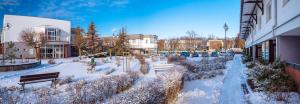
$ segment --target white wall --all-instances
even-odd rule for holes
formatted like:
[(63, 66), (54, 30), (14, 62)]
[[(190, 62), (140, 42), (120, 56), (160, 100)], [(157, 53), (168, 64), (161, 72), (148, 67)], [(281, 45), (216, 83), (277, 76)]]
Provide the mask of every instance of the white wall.
[[(283, 0), (264, 0), (264, 14), (262, 14), (261, 10), (258, 10), (257, 13), (258, 19), (260, 16), (261, 20), (261, 29), (257, 28), (258, 26), (258, 24), (256, 24), (254, 31), (250, 34), (246, 40), (246, 47), (250, 47), (251, 46), (262, 42), (283, 34), (284, 33), (295, 28), (300, 27), (300, 17), (296, 17), (299, 15), (300, 15), (300, 0), (289, 0), (289, 2), (283, 6)], [(270, 21), (267, 21), (266, 13), (267, 6), (269, 2), (271, 3), (272, 7), (272, 17)], [(275, 7), (277, 7), (277, 11), (276, 13), (275, 12)], [(291, 21), (288, 21), (293, 18), (295, 18)], [(277, 12), (277, 18), (276, 16), (275, 18), (276, 15), (275, 15)], [(274, 32), (273, 30), (274, 27)], [(277, 25), (276, 23), (277, 21)]]
[(9, 30), (4, 30), (3, 33), (5, 36), (1, 35), (3, 36), (0, 38), (5, 40), (1, 41), (3, 43), (4, 41), (7, 42), (11, 41), (16, 42), (20, 42), (20, 35), (21, 31), (27, 28), (43, 27), (48, 26), (58, 28), (62, 30), (63, 32), (62, 36), (63, 35), (67, 38), (66, 41), (70, 41), (70, 37), (71, 25), (70, 21), (59, 20), (46, 18), (32, 17), (26, 16), (8, 15), (4, 15), (3, 26), (7, 23), (11, 24), (11, 28), (7, 29)]

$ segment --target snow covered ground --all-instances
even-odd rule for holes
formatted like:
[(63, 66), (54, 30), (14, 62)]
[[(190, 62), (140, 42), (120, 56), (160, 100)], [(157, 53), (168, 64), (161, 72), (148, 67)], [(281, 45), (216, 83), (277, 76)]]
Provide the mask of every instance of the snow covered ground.
[[(121, 60), (120, 66), (116, 66), (115, 62), (113, 57), (113, 61), (108, 63), (104, 63), (102, 62), (102, 58), (96, 58), (95, 60), (97, 63), (95, 70), (97, 72), (89, 73), (87, 72), (87, 68), (89, 67), (87, 63), (91, 60), (89, 59), (85, 59), (81, 60), (78, 62), (72, 62), (74, 61), (72, 60), (76, 58), (68, 58), (66, 59), (55, 59), (56, 64), (52, 64), (52, 65), (47, 63), (48, 60), (44, 60), (42, 61), (42, 65), (38, 67), (25, 70), (17, 71), (4, 72), (0, 72), (0, 76), (1, 86), (20, 86), (18, 85), (20, 77), (20, 76), (25, 75), (53, 72), (60, 72), (59, 78), (70, 76), (74, 76), (74, 80), (78, 80), (82, 79), (87, 80), (91, 80), (96, 78), (100, 78), (104, 76), (105, 76), (107, 70), (116, 69), (111, 75), (116, 75), (124, 73), (123, 70), (123, 61)], [(134, 71), (138, 71), (140, 66), (138, 60), (134, 58), (131, 62), (130, 66), (131, 68), (130, 69)], [(43, 83), (33, 84), (29, 84), (25, 86), (27, 87), (42, 86), (50, 86), (48, 85), (52, 82), (41, 82)]]

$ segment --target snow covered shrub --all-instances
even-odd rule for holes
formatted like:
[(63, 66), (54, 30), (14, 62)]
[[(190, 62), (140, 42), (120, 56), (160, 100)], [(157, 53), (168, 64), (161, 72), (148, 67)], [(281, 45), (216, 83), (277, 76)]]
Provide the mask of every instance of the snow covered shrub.
[(74, 80), (74, 75), (70, 75), (72, 76), (66, 76), (62, 78), (58, 79), (58, 84), (61, 85), (67, 84), (73, 82)]
[(275, 62), (274, 63), (276, 64), (270, 65), (263, 65), (259, 64), (253, 68), (251, 69), (249, 69), (249, 76), (252, 80), (253, 79), (255, 87), (255, 91), (263, 91), (272, 92), (285, 92), (296, 91), (297, 89), (296, 85), (293, 79), (285, 72), (284, 67), (279, 67), (282, 65)]
[(185, 61), (187, 59), (185, 57), (177, 56), (169, 56), (167, 60), (167, 63), (171, 63), (176, 62)]
[(150, 63), (145, 63), (147, 64), (141, 64), (140, 71), (141, 73), (146, 74), (148, 73), (150, 69), (149, 64)]
[(143, 83), (143, 86), (138, 86), (134, 87), (127, 91), (114, 97), (106, 102), (104, 103), (107, 104), (144, 104), (163, 104), (165, 103), (164, 98), (165, 100), (165, 91), (161, 80), (155, 79), (157, 80), (150, 81), (146, 83)]
[(252, 68), (256, 65), (255, 62), (249, 62), (247, 63), (246, 64), (247, 69), (248, 68)]
[(159, 76), (159, 78), (144, 82), (140, 85), (136, 86), (125, 92), (114, 97), (106, 102), (104, 103), (107, 104), (133, 104), (131, 103), (138, 104), (165, 104), (172, 103), (181, 89), (183, 84), (182, 83), (182, 74), (178, 72), (174, 71), (176, 72), (170, 72), (170, 74), (163, 75)]
[(170, 104), (174, 102), (174, 101), (177, 97), (183, 86), (183, 74), (179, 72), (175, 71), (174, 71), (172, 72), (171, 72), (162, 76), (159, 76), (162, 80), (164, 84), (165, 90), (166, 90), (165, 93), (165, 102), (168, 104)]
[(68, 92), (67, 100), (68, 103), (99, 103), (106, 99), (111, 97), (114, 95), (130, 88), (137, 79), (138, 78), (136, 72), (131, 72), (130, 74), (126, 74), (110, 76), (104, 77), (100, 79), (92, 81), (87, 82), (83, 80), (79, 82), (75, 83), (73, 83), (66, 88), (64, 92)]
[(55, 64), (56, 62), (55, 63), (54, 59), (49, 59), (48, 62), (48, 64)]
[(0, 85), (0, 104), (17, 104), (20, 100), (21, 98), (19, 94), (20, 89), (19, 88), (14, 86), (10, 87), (1, 87)]
[(117, 69), (114, 68), (112, 68), (108, 70), (104, 73), (107, 75), (111, 74), (112, 73)]
[(223, 73), (224, 72), (220, 69), (225, 69), (225, 58), (216, 58), (211, 60), (203, 59), (199, 62), (200, 63), (193, 61), (181, 61), (181, 63), (180, 64), (186, 67), (187, 71), (184, 74), (184, 80), (188, 80), (200, 79), (204, 79), (214, 77), (217, 75), (222, 75)]
[(114, 63), (118, 66), (117, 67), (121, 66), (121, 58), (117, 56), (116, 57), (116, 63)]
[(152, 62), (157, 62), (158, 61), (158, 57), (156, 56), (152, 56), (151, 58)]
[(242, 58), (242, 62), (245, 63), (253, 61), (252, 60), (252, 58), (251, 57), (247, 55), (243, 55)]

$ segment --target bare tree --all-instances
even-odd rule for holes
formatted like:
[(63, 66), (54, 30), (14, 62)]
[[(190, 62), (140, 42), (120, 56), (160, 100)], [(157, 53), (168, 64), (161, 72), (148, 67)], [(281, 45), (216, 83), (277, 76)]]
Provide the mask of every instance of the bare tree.
[(82, 48), (84, 44), (83, 45), (84, 39), (83, 41), (83, 36), (81, 35), (83, 30), (79, 27), (76, 28), (75, 37), (75, 44), (78, 49), (79, 56), (81, 56), (82, 50)]
[(45, 34), (46, 33), (40, 32), (36, 32), (32, 29), (30, 28), (28, 28), (21, 31), (21, 41), (25, 42), (27, 46), (34, 48), (36, 53), (36, 58), (39, 59), (40, 59), (40, 55), (37, 53), (41, 53), (36, 50), (42, 46), (44, 46), (47, 42), (47, 38)]
[(196, 36), (198, 35), (194, 30), (191, 30), (186, 32), (187, 33), (189, 38), (188, 37), (189, 41), (188, 43), (190, 44), (188, 48), (189, 48), (189, 51), (194, 51), (196, 48)]
[(176, 39), (170, 39), (169, 42), (170, 47), (170, 51), (176, 51), (178, 49), (179, 43), (179, 39), (175, 38)]
[(165, 50), (165, 40), (159, 40), (157, 44), (158, 46), (158, 50), (161, 51)]

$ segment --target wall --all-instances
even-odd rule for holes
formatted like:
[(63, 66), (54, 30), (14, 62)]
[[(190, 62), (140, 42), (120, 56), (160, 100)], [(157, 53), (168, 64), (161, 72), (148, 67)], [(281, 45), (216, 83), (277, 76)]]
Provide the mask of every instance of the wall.
[(278, 50), (278, 54), (282, 61), (283, 60), (284, 60), (288, 62), (296, 63), (300, 63), (300, 52), (299, 54), (300, 50), (300, 37), (286, 36), (281, 36), (277, 38), (277, 42), (276, 46)]
[[(11, 28), (5, 31), (3, 31), (5, 39), (3, 38), (0, 38), (5, 40), (5, 42), (13, 41), (14, 42), (20, 42), (20, 38), (19, 36), (22, 30), (27, 29), (25, 28), (42, 27), (49, 26), (58, 28), (65, 32), (64, 36), (65, 35), (69, 36), (68, 41), (70, 41), (70, 33), (71, 25), (70, 21), (59, 20), (46, 18), (32, 17), (26, 16), (8, 15), (4, 15), (3, 26), (7, 23), (11, 24)], [(1, 36), (3, 37), (3, 35)], [(3, 42), (2, 40), (1, 42)]]
[[(255, 28), (253, 32), (250, 34), (246, 40), (246, 47), (250, 47), (251, 46), (262, 42), (268, 40), (273, 37), (281, 35), (290, 30), (300, 27), (300, 8), (299, 3), (300, 5), (300, 0), (289, 0), (283, 7), (283, 0), (264, 0), (264, 14), (259, 10), (258, 9), (257, 14), (258, 18), (261, 18), (261, 28)], [(266, 13), (266, 9), (269, 2), (271, 3), (272, 7), (272, 16), (270, 21), (267, 21)], [(275, 9), (277, 6), (277, 11), (275, 14)], [(257, 23), (255, 27), (259, 27)], [(273, 28), (275, 29), (273, 32)]]

